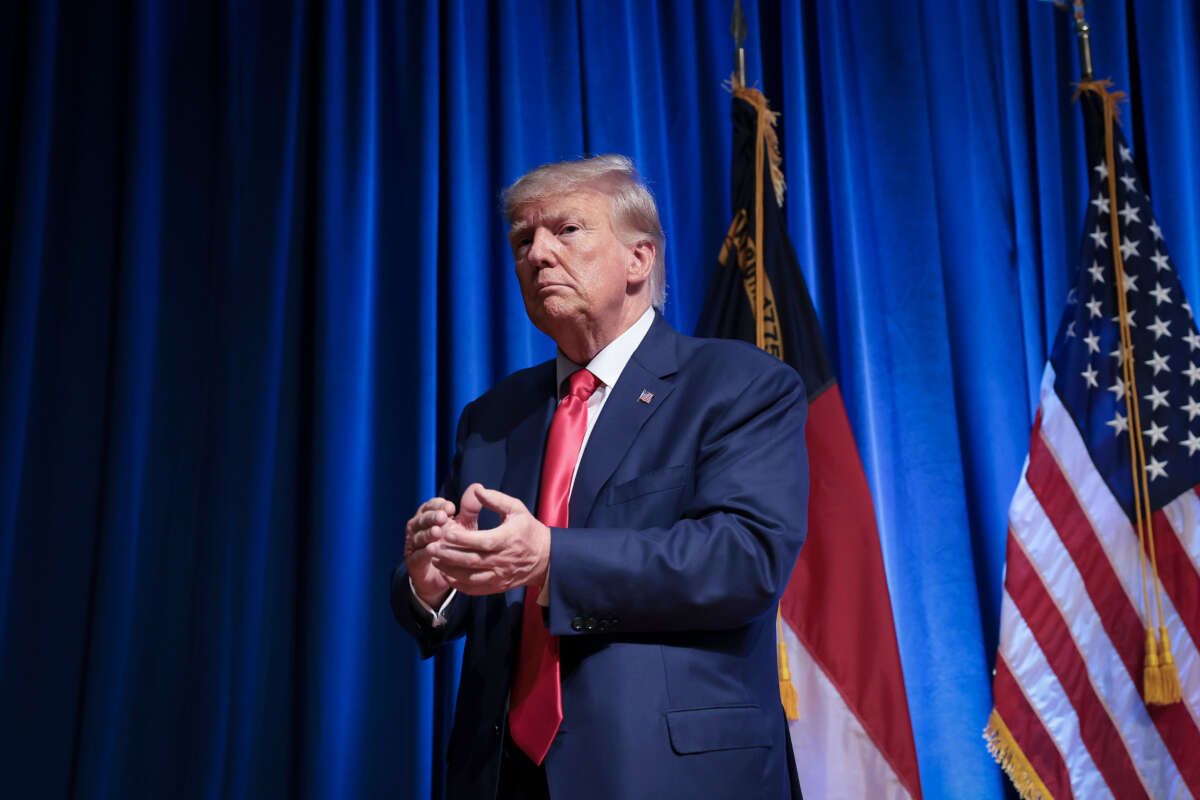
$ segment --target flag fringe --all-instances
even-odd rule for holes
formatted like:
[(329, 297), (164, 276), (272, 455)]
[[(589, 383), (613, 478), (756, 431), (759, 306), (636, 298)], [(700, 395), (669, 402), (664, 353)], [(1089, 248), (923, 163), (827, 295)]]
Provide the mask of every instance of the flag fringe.
[(989, 752), (1008, 776), (1023, 800), (1053, 800), (1053, 796), (1049, 791), (1030, 763), (997, 711), (993, 710), (983, 734)]
[(1099, 95), (1103, 101), (1106, 96), (1111, 98), (1111, 106), (1114, 120), (1120, 124), (1120, 103), (1127, 102), (1128, 99), (1124, 91), (1108, 91), (1114, 85), (1110, 78), (1100, 80), (1084, 81), (1074, 84), (1075, 90), (1071, 99), (1075, 103), (1084, 92), (1093, 92)]

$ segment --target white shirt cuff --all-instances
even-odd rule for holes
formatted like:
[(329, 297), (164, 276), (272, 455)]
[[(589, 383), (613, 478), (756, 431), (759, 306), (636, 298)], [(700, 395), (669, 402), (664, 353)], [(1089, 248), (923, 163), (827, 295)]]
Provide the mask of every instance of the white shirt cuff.
[(431, 623), (434, 628), (440, 627), (446, 624), (445, 612), (457, 592), (456, 588), (452, 590), (437, 610), (434, 609), (422, 599), (417, 593), (410, 577), (409, 580), (411, 593), (413, 597), (420, 606), (422, 608), (431, 615)]

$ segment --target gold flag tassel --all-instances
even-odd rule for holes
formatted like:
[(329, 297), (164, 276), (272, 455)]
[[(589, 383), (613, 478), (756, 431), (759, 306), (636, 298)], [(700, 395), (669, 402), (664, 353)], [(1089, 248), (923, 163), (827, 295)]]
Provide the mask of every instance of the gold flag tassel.
[(777, 608), (777, 650), (778, 676), (781, 701), (788, 721), (795, 721), (799, 720), (798, 695), (791, 677), (788, 656), (783, 638), (781, 613)]
[(1159, 628), (1161, 640), (1160, 644), (1161, 654), (1160, 658), (1161, 698), (1161, 704), (1172, 704), (1182, 701), (1182, 688), (1176, 665), (1172, 656), (1170, 640), (1165, 625)]
[[(1076, 99), (1084, 92), (1092, 92), (1101, 99), (1104, 111), (1105, 135), (1105, 156), (1109, 201), (1109, 218), (1116, 283), (1122, 366), (1130, 437), (1130, 451), (1136, 528), (1139, 542), (1139, 559), (1146, 630), (1143, 676), (1143, 696), (1146, 705), (1166, 705), (1180, 701), (1182, 693), (1177, 671), (1171, 652), (1161, 600), (1160, 580), (1158, 574), (1143, 440), (1125, 287), (1116, 193), (1117, 172), (1114, 151), (1113, 123), (1117, 115), (1117, 103), (1125, 97), (1122, 92), (1108, 92), (1111, 80), (1081, 81), (1077, 86)], [(1147, 584), (1152, 585), (1157, 613), (1159, 636), (1157, 640)], [(1150, 578), (1146, 577), (1147, 550), (1149, 554)]]
[(1148, 627), (1146, 631), (1145, 649), (1143, 671), (1143, 695), (1147, 704), (1160, 704), (1162, 693), (1161, 666), (1158, 655), (1155, 633), (1153, 627)]

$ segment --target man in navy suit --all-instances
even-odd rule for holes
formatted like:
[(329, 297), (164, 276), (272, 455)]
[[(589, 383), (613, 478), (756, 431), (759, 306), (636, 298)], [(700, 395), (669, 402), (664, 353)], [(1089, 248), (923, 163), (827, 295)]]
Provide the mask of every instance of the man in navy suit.
[(805, 392), (794, 370), (743, 342), (689, 338), (674, 331), (659, 314), (665, 295), (662, 230), (653, 200), (627, 158), (605, 156), (543, 166), (520, 179), (504, 193), (512, 253), (528, 316), (559, 345), (557, 359), (513, 374), (463, 409), (452, 468), (439, 496), (422, 504), (407, 525), (405, 559), (392, 573), (392, 609), (428, 658), (447, 639), (467, 635), (454, 725), (447, 756), (450, 798), (776, 798), (798, 796), (777, 679), (776, 608), (804, 538), (808, 479), (804, 442)]

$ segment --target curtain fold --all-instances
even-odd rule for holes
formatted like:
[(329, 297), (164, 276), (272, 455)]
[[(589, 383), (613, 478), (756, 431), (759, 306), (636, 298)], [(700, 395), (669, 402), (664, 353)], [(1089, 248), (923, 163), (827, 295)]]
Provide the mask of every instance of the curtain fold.
[[(553, 355), (553, 344), (526, 321), (499, 212), (499, 191), (530, 167), (587, 153), (622, 152), (634, 157), (658, 199), (666, 229), (667, 320), (691, 332), (728, 225), (730, 124), (725, 81), (734, 65), (727, 0), (636, 2), (487, 0), (187, 2), (48, 2), (7, 4), (0, 13), (0, 772), (10, 797), (437, 797), (462, 645), (422, 663), (387, 608), (388, 578), (413, 509), (437, 491), (461, 408), (505, 374)], [(1007, 505), (1021, 469), (1048, 340), (1067, 296), (1087, 198), (1081, 123), (1070, 98), (1078, 70), (1069, 19), (1045, 3), (746, 2), (748, 73), (779, 112), (788, 223), (818, 312), (875, 499), (926, 798), (1001, 797), (1003, 782), (980, 737), (991, 703)], [(1186, 291), (1200, 298), (1200, 114), (1197, 10), (1184, 0), (1088, 3), (1097, 72), (1134, 97), (1120, 112)]]

